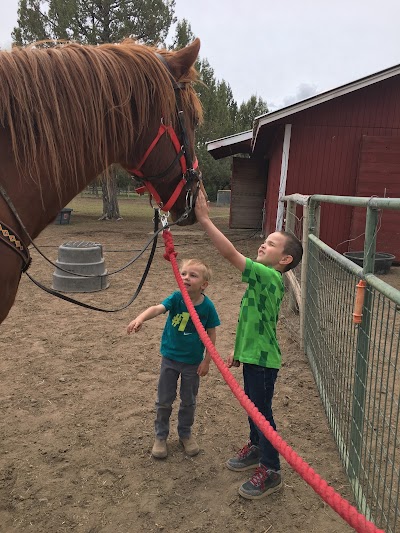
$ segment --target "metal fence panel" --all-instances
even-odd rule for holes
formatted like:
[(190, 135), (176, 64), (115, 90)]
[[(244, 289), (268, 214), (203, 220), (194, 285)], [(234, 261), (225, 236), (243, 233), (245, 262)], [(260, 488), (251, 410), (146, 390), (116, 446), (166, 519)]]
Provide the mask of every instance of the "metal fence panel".
[[(307, 209), (308, 227), (303, 226), (302, 233), (307, 239), (307, 254), (302, 263), (301, 292), (305, 297), (304, 316), (300, 323), (304, 324), (304, 349), (313, 371), (323, 404), (360, 511), (370, 520), (389, 533), (400, 532), (399, 503), (400, 475), (400, 437), (399, 433), (400, 399), (400, 292), (372, 274), (378, 221), (377, 210), (383, 208), (400, 209), (400, 199), (373, 199), (314, 196), (307, 202), (298, 202)], [(315, 207), (312, 202), (326, 202), (367, 207), (364, 258), (364, 268), (359, 267), (328, 246), (315, 235)], [(362, 303), (360, 320), (353, 316), (357, 292), (362, 289)], [(365, 290), (356, 286), (364, 279)], [(294, 213), (293, 205), (288, 203), (288, 212)], [(289, 227), (295, 227), (289, 215)], [(287, 199), (293, 201), (294, 194)]]

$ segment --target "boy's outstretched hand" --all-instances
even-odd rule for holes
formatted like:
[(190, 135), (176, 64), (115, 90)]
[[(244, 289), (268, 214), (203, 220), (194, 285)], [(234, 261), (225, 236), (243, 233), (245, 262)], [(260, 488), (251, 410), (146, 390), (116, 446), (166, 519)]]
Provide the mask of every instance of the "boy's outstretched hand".
[(127, 333), (129, 334), (133, 332), (138, 332), (141, 328), (143, 323), (140, 319), (139, 321), (137, 318), (130, 322), (127, 328)]
[(202, 190), (199, 190), (196, 200), (195, 205), (195, 211), (196, 217), (199, 222), (204, 219), (209, 218), (209, 202), (207, 201), (205, 196)]

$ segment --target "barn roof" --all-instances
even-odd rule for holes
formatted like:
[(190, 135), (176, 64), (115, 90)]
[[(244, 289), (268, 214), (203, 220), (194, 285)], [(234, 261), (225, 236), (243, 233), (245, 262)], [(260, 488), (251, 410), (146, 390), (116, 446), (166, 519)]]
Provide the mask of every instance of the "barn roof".
[(400, 65), (396, 65), (354, 81), (287, 106), (260, 116), (254, 119), (253, 130), (240, 133), (206, 143), (208, 152), (216, 159), (222, 158), (239, 153), (252, 153), (255, 149), (260, 131), (277, 121), (297, 113), (342, 96), (380, 82), (400, 74)]
[(253, 136), (253, 130), (248, 130), (248, 131), (218, 139), (207, 143), (207, 149), (214, 158), (218, 159), (239, 153), (251, 153), (251, 143)]

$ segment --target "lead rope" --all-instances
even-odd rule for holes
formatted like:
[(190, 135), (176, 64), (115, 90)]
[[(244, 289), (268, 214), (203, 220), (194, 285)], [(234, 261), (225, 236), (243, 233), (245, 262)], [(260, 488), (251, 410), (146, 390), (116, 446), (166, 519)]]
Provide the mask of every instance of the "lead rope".
[(170, 231), (162, 221), (164, 228), (163, 235), (165, 250), (164, 258), (170, 261), (177, 282), (185, 303), (198, 333), (202, 341), (224, 379), (241, 405), (266, 437), (287, 462), (325, 502), (359, 533), (385, 533), (384, 530), (380, 530), (345, 499), (341, 496), (323, 479), (283, 440), (248, 397), (233, 376), (212, 343), (201, 322), (181, 278), (176, 258), (177, 254), (174, 249), (173, 239)]

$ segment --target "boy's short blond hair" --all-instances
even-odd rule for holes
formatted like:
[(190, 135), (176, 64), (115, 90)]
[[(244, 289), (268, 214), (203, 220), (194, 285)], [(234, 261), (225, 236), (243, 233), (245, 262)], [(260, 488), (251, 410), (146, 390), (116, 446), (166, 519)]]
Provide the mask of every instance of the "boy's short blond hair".
[(205, 263), (204, 262), (200, 260), (195, 258), (190, 258), (192, 259), (185, 259), (181, 261), (180, 268), (181, 271), (185, 268), (192, 266), (194, 266), (199, 267), (203, 275), (204, 280), (208, 282), (211, 280), (212, 272), (211, 268)]

